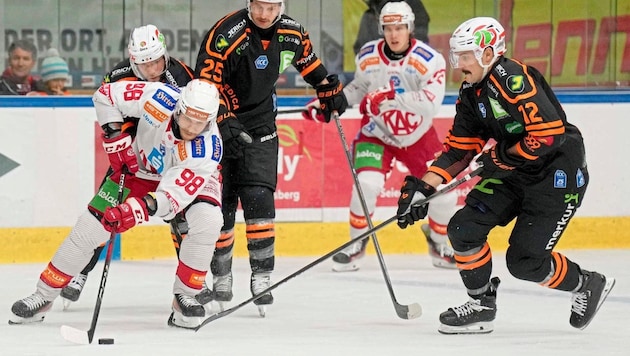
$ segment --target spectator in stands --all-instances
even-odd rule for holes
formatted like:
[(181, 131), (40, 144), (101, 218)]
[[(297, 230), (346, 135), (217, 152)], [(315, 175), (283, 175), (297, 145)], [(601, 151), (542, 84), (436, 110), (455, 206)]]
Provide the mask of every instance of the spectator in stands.
[[(384, 5), (389, 2), (400, 1), (403, 0), (364, 0), (369, 7), (362, 15), (356, 40), (353, 46), (354, 53), (357, 54), (362, 46), (369, 41), (380, 39), (382, 36), (379, 32), (379, 15)], [(405, 0), (410, 6), (415, 16), (415, 27), (413, 33), (415, 38), (422, 41), (427, 44), (429, 43), (428, 32), (428, 26), (430, 18), (421, 0)]]
[(9, 61), (9, 67), (7, 67), (0, 77), (0, 95), (25, 95), (31, 91), (42, 88), (42, 83), (39, 77), (32, 75), (31, 72), (36, 64), (37, 54), (37, 50), (35, 46), (31, 41), (25, 40), (17, 40), (10, 45), (8, 49)]
[(28, 96), (37, 95), (70, 95), (66, 88), (67, 81), (69, 77), (69, 70), (68, 65), (64, 59), (60, 57), (58, 52), (55, 48), (50, 48), (42, 62), (40, 73), (42, 78), (43, 84), (42, 90), (34, 90), (27, 94)]

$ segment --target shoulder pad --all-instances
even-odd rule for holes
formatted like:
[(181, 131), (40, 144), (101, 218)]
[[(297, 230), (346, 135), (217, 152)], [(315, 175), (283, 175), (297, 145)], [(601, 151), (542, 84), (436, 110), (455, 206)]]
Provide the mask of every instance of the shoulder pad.
[(303, 32), (303, 28), (302, 25), (293, 19), (285, 15), (282, 15), (281, 19), (279, 21), (281, 27), (286, 28), (291, 28), (301, 31), (299, 32)]
[(528, 73), (526, 65), (509, 59), (501, 60), (501, 61), (495, 66), (490, 74), (489, 86), (491, 81), (496, 87), (504, 98), (510, 102), (514, 102), (532, 96), (536, 94), (536, 87), (532, 77)]
[(213, 38), (209, 39), (214, 50), (220, 53), (227, 48), (246, 31), (247, 25), (247, 19), (246, 12), (237, 12), (223, 19), (225, 20), (212, 30), (210, 31), (214, 31)]

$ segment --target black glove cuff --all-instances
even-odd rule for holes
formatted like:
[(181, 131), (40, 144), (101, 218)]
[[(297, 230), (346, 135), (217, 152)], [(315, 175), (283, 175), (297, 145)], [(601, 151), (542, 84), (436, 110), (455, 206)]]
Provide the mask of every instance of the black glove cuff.
[(425, 182), (421, 180), (420, 181), (417, 190), (422, 193), (425, 197), (428, 197), (436, 193), (436, 188)]

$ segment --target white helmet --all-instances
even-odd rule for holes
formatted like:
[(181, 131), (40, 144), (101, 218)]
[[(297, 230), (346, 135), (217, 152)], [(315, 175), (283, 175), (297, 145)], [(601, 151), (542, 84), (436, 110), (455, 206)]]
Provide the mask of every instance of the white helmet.
[[(281, 17), (283, 13), (284, 15), (285, 7), (284, 0), (260, 0), (261, 2), (270, 3), (277, 3), (281, 4), (281, 8), (277, 18), (274, 20), (273, 24), (275, 24)], [(251, 2), (253, 2), (253, 0), (246, 0), (246, 7), (248, 11), (248, 15), (251, 21), (252, 18), (251, 15)]]
[(149, 25), (138, 27), (133, 30), (130, 36), (128, 47), (129, 56), (131, 67), (135, 75), (141, 79), (146, 80), (138, 69), (137, 64), (147, 63), (158, 59), (164, 56), (165, 62), (165, 71), (169, 63), (169, 57), (164, 36), (156, 26), (149, 24)]
[[(496, 19), (489, 17), (477, 17), (468, 20), (461, 24), (453, 33), (450, 39), (450, 60), (452, 68), (458, 68), (459, 64), (459, 57), (456, 53), (467, 51), (473, 51), (475, 57), (481, 66), (485, 69), (484, 73), (496, 61), (499, 56), (503, 55), (506, 51), (505, 37), (506, 33), (502, 25)], [(482, 55), (484, 50), (489, 47), (493, 48), (494, 53), (494, 57), (490, 64), (483, 66), (482, 59)]]
[(193, 120), (210, 122), (216, 120), (219, 107), (220, 96), (216, 86), (200, 79), (193, 79), (183, 88), (175, 110), (177, 117), (182, 114)]
[(414, 26), (415, 16), (410, 6), (404, 0), (399, 2), (389, 2), (385, 4), (380, 13), (379, 20), (379, 32), (382, 36), (384, 26), (387, 25), (406, 24), (410, 32), (414, 32)]

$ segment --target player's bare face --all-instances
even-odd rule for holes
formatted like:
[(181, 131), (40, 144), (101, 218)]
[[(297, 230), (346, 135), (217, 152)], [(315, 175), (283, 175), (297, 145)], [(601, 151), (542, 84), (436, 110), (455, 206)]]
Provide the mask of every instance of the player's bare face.
[(147, 82), (159, 82), (162, 74), (165, 70), (166, 65), (165, 58), (163, 56), (158, 59), (147, 63), (136, 64), (139, 70)]
[(262, 29), (266, 29), (272, 26), (274, 22), (279, 15), (281, 10), (281, 4), (277, 3), (268, 3), (268, 2), (253, 0), (250, 5), (250, 14), (252, 20), (256, 26)]
[(180, 130), (180, 134), (183, 140), (189, 141), (194, 139), (207, 127), (208, 123), (207, 121), (200, 121), (189, 117), (182, 113), (178, 116), (177, 120)]
[(35, 61), (32, 53), (21, 48), (16, 47), (14, 51), (10, 54), (9, 61), (9, 65), (14, 76), (18, 78), (24, 78), (30, 75), (31, 71), (35, 65)]
[(451, 64), (454, 69), (459, 69), (463, 73), (464, 77), (464, 81), (471, 83), (478, 83), (483, 79), (484, 71), (483, 67), (479, 63), (473, 51), (465, 51), (461, 52), (451, 52)]
[(383, 31), (385, 40), (389, 48), (395, 53), (399, 54), (405, 52), (409, 48), (410, 44), (410, 32), (406, 24), (395, 24), (391, 25), (385, 25)]

